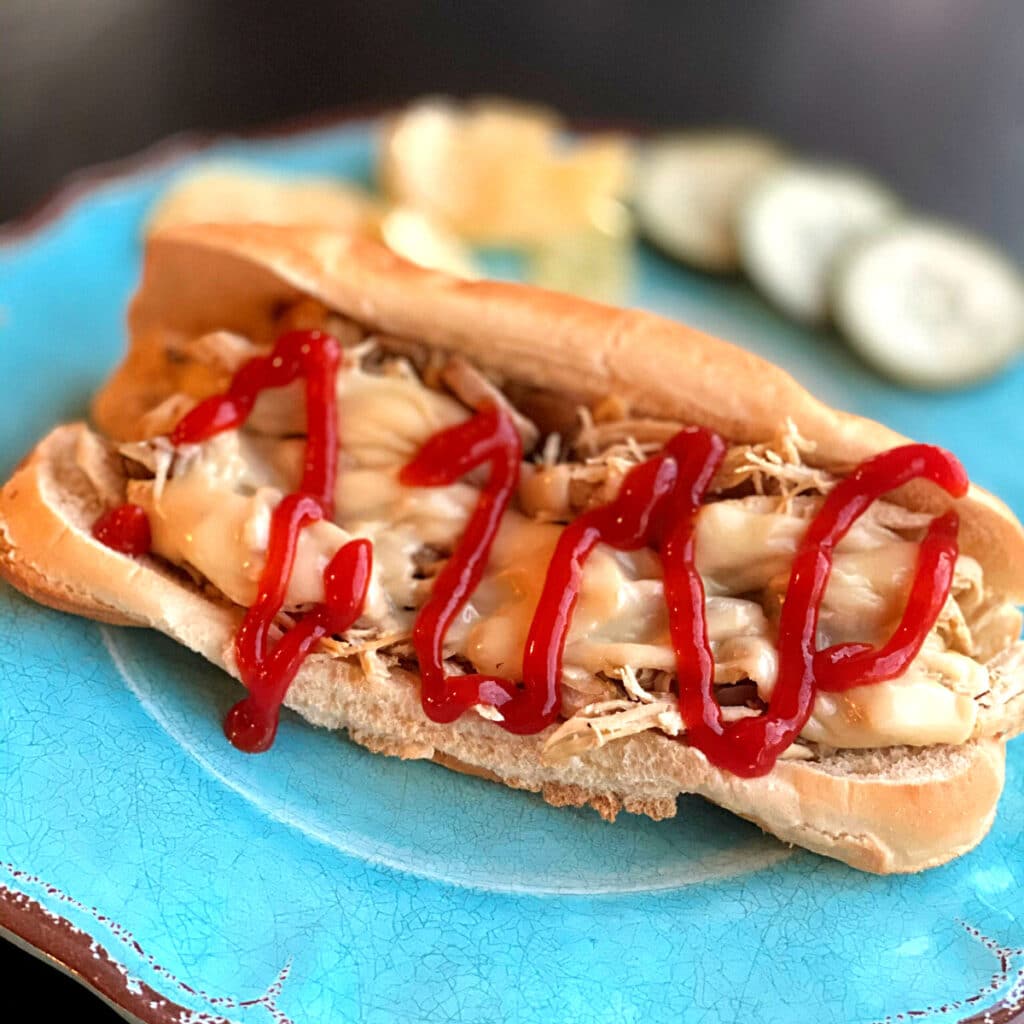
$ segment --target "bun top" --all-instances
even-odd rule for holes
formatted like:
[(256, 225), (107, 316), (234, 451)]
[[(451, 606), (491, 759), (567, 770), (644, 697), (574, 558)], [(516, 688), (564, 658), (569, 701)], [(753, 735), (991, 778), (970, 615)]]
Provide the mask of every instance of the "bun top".
[[(502, 378), (565, 393), (582, 402), (615, 394), (637, 414), (708, 426), (735, 443), (771, 441), (791, 419), (802, 437), (816, 445), (805, 461), (839, 473), (908, 439), (876, 422), (833, 409), (814, 398), (781, 369), (751, 353), (685, 325), (647, 313), (616, 308), (524, 285), (464, 280), (413, 265), (377, 242), (325, 229), (250, 225), (188, 225), (159, 232), (148, 240), (142, 282), (129, 310), (130, 348), (124, 363), (98, 397), (93, 410), (100, 428), (115, 438), (131, 437), (139, 417), (168, 394), (164, 340), (171, 334), (195, 335), (218, 329), (237, 331), (259, 341), (273, 341), (274, 321), (283, 308), (308, 295), (364, 326), (460, 354)], [(955, 502), (933, 485), (918, 480), (893, 494), (892, 499), (909, 508), (935, 514), (954, 506), (961, 516), (961, 549), (982, 563), (988, 587), (1005, 599), (1024, 602), (1024, 530), (1005, 504), (975, 485), (966, 497)]]

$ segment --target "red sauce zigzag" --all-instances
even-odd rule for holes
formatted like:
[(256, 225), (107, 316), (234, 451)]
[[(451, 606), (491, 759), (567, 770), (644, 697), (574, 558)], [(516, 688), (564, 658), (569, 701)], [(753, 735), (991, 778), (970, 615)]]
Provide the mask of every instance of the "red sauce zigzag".
[[(564, 528), (550, 563), (524, 651), (522, 682), (478, 674), (450, 677), (444, 673), (443, 651), (446, 632), (481, 580), (495, 536), (518, 483), (523, 450), (514, 426), (504, 409), (490, 403), (469, 419), (430, 438), (399, 476), (409, 486), (444, 486), (485, 465), (489, 475), (465, 530), (418, 615), (412, 637), (422, 675), (422, 709), (433, 721), (452, 722), (477, 703), (498, 708), (502, 727), (518, 735), (538, 732), (559, 718), (563, 652), (588, 555), (600, 542), (624, 551), (653, 546), (662, 561), (685, 739), (716, 765), (744, 777), (764, 776), (807, 723), (818, 691), (836, 691), (897, 678), (914, 660), (948, 596), (958, 552), (958, 516), (951, 511), (933, 520), (921, 544), (907, 606), (893, 636), (879, 649), (848, 643), (816, 650), (817, 624), (837, 545), (876, 499), (914, 479), (927, 479), (957, 498), (968, 491), (967, 473), (952, 454), (931, 445), (909, 444), (867, 459), (829, 492), (799, 546), (788, 583), (779, 628), (779, 677), (765, 713), (726, 723), (714, 693), (713, 660), (707, 634), (703, 583), (694, 565), (695, 518), (726, 450), (723, 439), (706, 428), (689, 427), (676, 434), (659, 454), (630, 470), (615, 501), (583, 514)], [(269, 355), (248, 361), (237, 373), (226, 393), (206, 399), (183, 418), (170, 436), (173, 444), (196, 443), (244, 423), (261, 391), (303, 378), (306, 383), (307, 439), (302, 483), (273, 512), (266, 565), (260, 577), (257, 602), (249, 609), (236, 637), (237, 664), (250, 693), (227, 714), (224, 731), (235, 745), (249, 752), (266, 750), (274, 740), (281, 703), (305, 656), (323, 636), (346, 631), (361, 615), (372, 568), (372, 545), (360, 538), (343, 545), (324, 572), (325, 598), (270, 648), (270, 629), (283, 605), (300, 532), (309, 523), (332, 516), (338, 441), (334, 383), (341, 356), (338, 341), (319, 331), (296, 331), (281, 336)], [(96, 536), (120, 550), (136, 554), (148, 548), (148, 528), (124, 505), (97, 522)], [(127, 523), (123, 544), (115, 527)]]

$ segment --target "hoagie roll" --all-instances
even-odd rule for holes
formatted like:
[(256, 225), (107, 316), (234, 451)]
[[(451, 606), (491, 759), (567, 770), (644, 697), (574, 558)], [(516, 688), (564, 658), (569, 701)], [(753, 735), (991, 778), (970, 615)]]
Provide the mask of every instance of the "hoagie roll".
[[(253, 680), (291, 630), (306, 629), (331, 601), (325, 569), (347, 545), (362, 544), (373, 559), (355, 616), (342, 630), (330, 615), (283, 692), (285, 706), (380, 753), (419, 758), (537, 792), (556, 806), (589, 804), (610, 819), (621, 809), (669, 818), (680, 793), (697, 792), (788, 841), (875, 872), (914, 871), (949, 860), (976, 845), (991, 825), (1003, 780), (1004, 746), (1024, 718), (1024, 660), (1017, 603), (1024, 598), (1024, 533), (1008, 508), (976, 486), (955, 492), (919, 476), (873, 500), (836, 542), (812, 634), (817, 651), (834, 650), (857, 666), (892, 643), (913, 605), (925, 547), (937, 519), (954, 514), (948, 576), (938, 604), (897, 676), (831, 681), (822, 661), (802, 721), (790, 714), (792, 737), (749, 772), (705, 742), (684, 700), (692, 674), (667, 597), (676, 557), (666, 543), (683, 513), (668, 512), (631, 548), (606, 533), (586, 553), (551, 692), (558, 698), (537, 730), (509, 728), (533, 678), (529, 650), (551, 633), (543, 599), (574, 524), (596, 522), (656, 460), (683, 473), (678, 437), (700, 430), (722, 447), (691, 517), (693, 578), (699, 583), (709, 699), (722, 737), (754, 731), (736, 724), (779, 714), (793, 670), (785, 643), (795, 605), (794, 567), (814, 530), (867, 464), (909, 442), (884, 426), (828, 408), (764, 360), (683, 325), (521, 286), (460, 280), (412, 266), (377, 244), (324, 230), (210, 225), (172, 229), (149, 240), (142, 283), (129, 312), (129, 353), (94, 403), (95, 426), (61, 426), (42, 441), (0, 493), (0, 572), (42, 603), (105, 621), (157, 627), (236, 676), (248, 676), (238, 631), (263, 599), (275, 517), (286, 497), (304, 492), (314, 411), (301, 379), (262, 390), (236, 425), (185, 443), (179, 426), (199, 407), (236, 391), (241, 368), (276, 357), (278, 339), (301, 332), (337, 342), (331, 400), (336, 433), (330, 492), (295, 536), (295, 551)], [(465, 679), (488, 679), (449, 721), (425, 697), (424, 612), (460, 551), (495, 470), (482, 463), (443, 483), (417, 483), (410, 471), (436, 437), (456, 439), (484, 414), (504, 423), (518, 454), (480, 575), (438, 642), (440, 685), (468, 691)], [(123, 505), (141, 509), (149, 535), (144, 554), (119, 552), (93, 534), (98, 520)]]

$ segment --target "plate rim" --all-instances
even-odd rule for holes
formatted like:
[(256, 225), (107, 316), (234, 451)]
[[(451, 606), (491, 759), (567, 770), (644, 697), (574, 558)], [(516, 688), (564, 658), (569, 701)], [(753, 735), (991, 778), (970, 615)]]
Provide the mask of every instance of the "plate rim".
[(0, 939), (10, 943), (71, 978), (127, 1020), (141, 1024), (177, 1024), (191, 1011), (142, 981), (133, 979), (126, 966), (116, 959), (105, 945), (64, 917), (50, 912), (36, 899), (5, 883), (0, 883)]

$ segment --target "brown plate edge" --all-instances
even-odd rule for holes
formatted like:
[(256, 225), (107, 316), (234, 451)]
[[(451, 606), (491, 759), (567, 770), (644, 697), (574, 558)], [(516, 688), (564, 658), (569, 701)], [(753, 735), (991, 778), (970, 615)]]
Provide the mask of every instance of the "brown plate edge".
[[(49, 911), (38, 901), (15, 889), (0, 884), (0, 937), (66, 974), (89, 990), (132, 1024), (178, 1024), (192, 1012), (136, 978), (95, 939), (63, 917)], [(221, 1024), (231, 1024), (226, 1018), (219, 1018)]]

